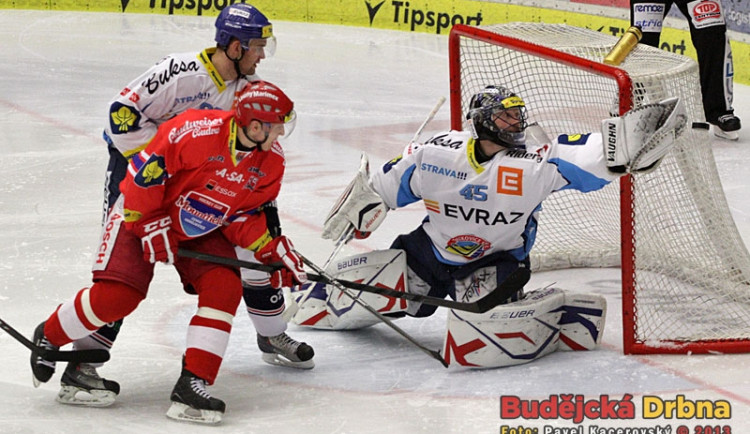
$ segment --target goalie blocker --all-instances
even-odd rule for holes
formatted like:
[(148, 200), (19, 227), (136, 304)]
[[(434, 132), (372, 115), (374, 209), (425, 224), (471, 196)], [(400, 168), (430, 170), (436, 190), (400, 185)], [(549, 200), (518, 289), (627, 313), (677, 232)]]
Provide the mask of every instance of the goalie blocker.
[(388, 208), (381, 198), (373, 189), (370, 184), (369, 161), (367, 155), (362, 153), (359, 171), (339, 198), (325, 219), (322, 235), (322, 239), (338, 240), (343, 237), (350, 225), (359, 233), (368, 235), (378, 227), (385, 218)]
[[(601, 341), (606, 315), (606, 300), (599, 295), (570, 293), (556, 288), (547, 288), (530, 292), (521, 300), (498, 306), (484, 314), (478, 314), (449, 310), (446, 331), (441, 355), (448, 365), (487, 368), (509, 366), (533, 361), (557, 350), (592, 350)], [(290, 295), (296, 311), (291, 321), (305, 327), (333, 330), (347, 330), (364, 328), (378, 323), (378, 319), (348, 297), (344, 297), (334, 286), (321, 283), (306, 283), (298, 290), (293, 290)], [(402, 250), (391, 249), (371, 252), (342, 258), (329, 266), (327, 271), (335, 278), (361, 282), (409, 293), (410, 274), (406, 265), (406, 255)], [(357, 297), (385, 315), (400, 318), (408, 311), (415, 312), (418, 304), (410, 301), (355, 291)], [(476, 273), (487, 273), (487, 268), (480, 268)]]

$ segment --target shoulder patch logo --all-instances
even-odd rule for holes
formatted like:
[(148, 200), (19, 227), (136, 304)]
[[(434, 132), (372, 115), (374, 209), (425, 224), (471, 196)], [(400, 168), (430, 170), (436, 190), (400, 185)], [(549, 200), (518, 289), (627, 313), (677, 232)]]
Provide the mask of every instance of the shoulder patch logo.
[(146, 188), (156, 185), (160, 185), (163, 184), (167, 177), (167, 173), (165, 167), (164, 158), (159, 155), (153, 154), (140, 169), (136, 174), (134, 178), (136, 185)]
[(124, 134), (141, 129), (139, 124), (141, 117), (140, 113), (133, 107), (115, 101), (110, 108), (110, 128), (113, 134)]
[(565, 134), (558, 136), (558, 143), (562, 145), (584, 145), (587, 143), (590, 133), (584, 134)]
[(399, 156), (391, 160), (384, 164), (382, 168), (383, 172), (384, 173), (388, 173), (396, 164), (402, 160), (403, 156), (399, 154)]

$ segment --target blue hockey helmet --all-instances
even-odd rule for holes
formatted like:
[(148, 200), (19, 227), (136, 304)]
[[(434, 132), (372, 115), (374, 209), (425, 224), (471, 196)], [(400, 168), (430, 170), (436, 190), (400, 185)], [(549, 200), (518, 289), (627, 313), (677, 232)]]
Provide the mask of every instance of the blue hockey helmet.
[[(475, 138), (482, 140), (488, 140), (505, 147), (520, 147), (525, 145), (527, 121), (527, 115), (524, 100), (504, 86), (490, 85), (472, 96), (469, 105), (469, 110), (466, 117), (471, 120)], [(510, 126), (504, 129), (498, 127), (496, 120), (502, 115), (503, 121)]]
[(275, 50), (275, 38), (273, 35), (272, 25), (265, 15), (256, 8), (251, 5), (244, 3), (237, 3), (225, 7), (220, 13), (215, 22), (216, 31), (215, 40), (220, 47), (226, 48), (233, 38), (239, 39), (244, 50), (249, 50), (249, 41), (253, 39), (265, 39), (267, 43), (265, 50), (268, 56), (272, 55)]

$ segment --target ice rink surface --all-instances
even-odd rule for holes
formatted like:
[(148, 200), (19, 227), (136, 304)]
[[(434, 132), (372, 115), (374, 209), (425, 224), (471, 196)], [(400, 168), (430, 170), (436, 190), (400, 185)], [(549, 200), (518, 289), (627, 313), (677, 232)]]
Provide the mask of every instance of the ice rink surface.
[[(559, 287), (606, 295), (609, 306), (606, 331), (600, 349), (585, 353), (556, 353), (531, 364), (492, 370), (445, 369), (383, 325), (356, 332), (321, 332), (290, 327), (289, 335), (314, 345), (316, 368), (304, 372), (265, 365), (255, 342), (255, 332), (241, 305), (220, 376), (210, 392), (228, 403), (223, 424), (212, 433), (497, 433), (505, 426), (537, 428), (539, 433), (578, 426), (587, 431), (592, 427), (669, 427), (675, 433), (678, 426), (730, 426), (733, 433), (750, 433), (750, 355), (623, 356), (618, 269), (560, 271), (534, 274), (528, 289), (556, 281)], [(60, 304), (90, 282), (89, 270), (99, 233), (106, 152), (101, 136), (107, 114), (107, 102), (132, 79), (169, 52), (196, 51), (213, 45), (213, 18), (169, 16), (1, 10), (0, 23), (0, 150), (0, 317), (27, 335)], [(279, 201), (284, 230), (302, 253), (322, 265), (333, 246), (319, 237), (326, 212), (358, 168), (360, 154), (364, 149), (376, 166), (398, 154), (439, 98), (448, 95), (447, 37), (338, 26), (274, 22), (279, 47), (275, 56), (260, 63), (260, 76), (282, 86), (295, 101), (299, 119), (296, 131), (284, 144), (289, 165)], [(0, 332), (0, 433), (208, 432), (211, 428), (173, 422), (165, 417), (171, 390), (179, 374), (187, 323), (196, 307), (196, 299), (184, 293), (172, 268), (159, 266), (148, 298), (126, 321), (110, 360), (99, 373), (120, 383), (123, 389), (115, 405), (104, 409), (74, 408), (55, 403), (60, 372), (48, 383), (33, 389), (27, 351), (8, 335)], [(582, 395), (589, 399), (632, 397), (638, 411), (635, 420), (585, 420), (580, 426), (565, 418), (502, 421), (499, 417), (499, 397), (506, 394), (539, 401), (560, 394)], [(750, 177), (750, 87), (735, 85), (735, 109), (746, 124), (738, 142), (713, 140), (712, 145), (733, 216), (746, 243), (750, 241)], [(691, 400), (725, 400), (731, 404), (731, 419), (642, 419), (641, 398), (648, 395), (674, 401), (679, 394)], [(392, 213), (372, 238), (347, 246), (349, 253), (387, 247), (397, 234), (413, 230), (424, 214), (422, 207), (412, 206)], [(439, 349), (444, 335), (445, 310), (427, 319), (403, 319), (396, 322), (428, 347)], [(425, 131), (425, 136), (449, 127), (447, 105)]]

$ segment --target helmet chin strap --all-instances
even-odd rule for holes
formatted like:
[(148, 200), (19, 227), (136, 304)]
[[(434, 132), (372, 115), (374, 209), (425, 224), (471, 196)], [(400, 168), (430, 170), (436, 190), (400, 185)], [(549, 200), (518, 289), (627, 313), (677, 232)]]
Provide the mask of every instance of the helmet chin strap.
[(240, 45), (242, 52), (239, 58), (235, 59), (231, 58), (227, 53), (227, 58), (229, 58), (233, 63), (237, 76), (238, 79), (244, 76), (241, 71), (239, 64), (240, 60), (241, 61), (245, 54), (247, 50), (246, 50)]
[(266, 142), (269, 136), (269, 132), (265, 132), (264, 140), (260, 141), (254, 140), (250, 135), (248, 131), (249, 126), (247, 126), (242, 128), (243, 133), (245, 137), (256, 146), (251, 148), (242, 144), (241, 141), (238, 141), (237, 148), (242, 151), (248, 152), (254, 149), (258, 149), (259, 151), (264, 152), (264, 151), (261, 145)]

